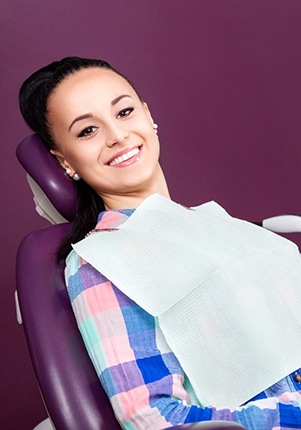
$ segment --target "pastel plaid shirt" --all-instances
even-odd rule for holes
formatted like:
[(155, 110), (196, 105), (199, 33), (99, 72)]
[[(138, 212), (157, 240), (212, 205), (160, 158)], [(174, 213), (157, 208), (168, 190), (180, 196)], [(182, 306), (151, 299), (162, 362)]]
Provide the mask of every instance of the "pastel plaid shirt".
[[(141, 308), (101, 274), (72, 251), (66, 261), (66, 284), (73, 310), (86, 347), (100, 380), (110, 400), (116, 416), (122, 427), (127, 430), (138, 429), (157, 430), (185, 423), (210, 420), (227, 420), (242, 424), (249, 430), (301, 429), (301, 368), (252, 399), (245, 405), (236, 409), (208, 407), (201, 407), (189, 382), (178, 361), (166, 342), (156, 319)], [(132, 214), (133, 210), (116, 210), (101, 212), (96, 228), (101, 229), (118, 227), (122, 223)], [(217, 369), (223, 378), (222, 369)]]

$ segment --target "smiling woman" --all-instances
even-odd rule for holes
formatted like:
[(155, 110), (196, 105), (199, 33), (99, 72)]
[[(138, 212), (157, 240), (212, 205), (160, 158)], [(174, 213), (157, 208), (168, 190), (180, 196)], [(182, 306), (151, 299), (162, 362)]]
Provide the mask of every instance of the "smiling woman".
[[(66, 172), (73, 180), (78, 192), (79, 200), (76, 220), (69, 236), (65, 239), (58, 252), (58, 259), (66, 258), (66, 286), (78, 325), (87, 349), (100, 380), (111, 402), (117, 418), (124, 429), (161, 429), (184, 423), (213, 420), (227, 420), (243, 424), (249, 430), (263, 430), (301, 428), (301, 381), (295, 376), (301, 374), (298, 369), (279, 381), (273, 380), (274, 385), (259, 394), (242, 406), (231, 407), (201, 406), (196, 394), (202, 387), (194, 388), (177, 358), (167, 343), (157, 318), (141, 307), (76, 252), (71, 250), (71, 244), (79, 241), (96, 226), (95, 231), (114, 231), (131, 217), (140, 204), (154, 194), (159, 194), (170, 204), (168, 188), (159, 161), (159, 142), (157, 130), (148, 107), (128, 80), (104, 61), (70, 57), (51, 64), (38, 71), (26, 80), (20, 91), (20, 106), (22, 114), (30, 127), (38, 134)], [(149, 255), (143, 247), (135, 247), (132, 262), (143, 269)], [(179, 276), (173, 281), (186, 291), (188, 279)], [(214, 315), (215, 309), (206, 308), (207, 315)], [(163, 268), (169, 277), (171, 269), (166, 264)], [(162, 235), (172, 233), (168, 225)], [(113, 252), (109, 257), (118, 265)], [(146, 288), (153, 289), (151, 280)], [(182, 208), (185, 213), (196, 213)], [(263, 365), (257, 372), (269, 367)], [(200, 347), (206, 349), (206, 341)], [(211, 316), (207, 322), (213, 324)], [(125, 246), (131, 247), (131, 240)], [(137, 219), (135, 214), (130, 220)], [(220, 369), (226, 364), (221, 362)]]

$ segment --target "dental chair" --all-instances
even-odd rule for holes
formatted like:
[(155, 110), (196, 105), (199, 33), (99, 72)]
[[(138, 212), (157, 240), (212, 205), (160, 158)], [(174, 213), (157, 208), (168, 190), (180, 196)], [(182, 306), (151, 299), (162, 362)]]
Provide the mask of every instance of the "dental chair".
[[(18, 249), (16, 270), (17, 278), (17, 289), (16, 296), (18, 321), (23, 324), (30, 355), (40, 390), (49, 418), (49, 426), (59, 430), (120, 430), (120, 426), (115, 418), (109, 401), (102, 387), (87, 353), (77, 326), (65, 287), (63, 272), (64, 266), (57, 266), (55, 252), (62, 238), (68, 231), (75, 216), (76, 196), (72, 181), (68, 178), (55, 160), (36, 135), (30, 135), (21, 142), (17, 149), (17, 157), (27, 173), (29, 183), (34, 193), (37, 211), (51, 222), (51, 226), (34, 231), (24, 238)], [(194, 430), (231, 430), (245, 429), (241, 425), (223, 421), (211, 421), (173, 427), (173, 429)], [(267, 228), (287, 231), (287, 224), (283, 218), (276, 218), (264, 223)], [(301, 231), (301, 218), (297, 218), (292, 229)]]

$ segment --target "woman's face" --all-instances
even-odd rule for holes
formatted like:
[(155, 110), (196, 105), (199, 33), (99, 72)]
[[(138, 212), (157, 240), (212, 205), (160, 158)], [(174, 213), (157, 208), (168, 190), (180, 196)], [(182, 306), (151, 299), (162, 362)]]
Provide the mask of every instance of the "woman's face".
[(57, 146), (57, 150), (53, 151), (64, 168), (71, 168), (71, 177), (76, 171), (105, 201), (107, 196), (116, 195), (132, 195), (146, 191), (157, 181), (160, 174), (159, 157), (159, 143), (150, 113), (146, 104), (141, 102), (134, 90), (124, 78), (109, 70), (98, 68), (90, 68), (78, 71), (68, 77), (55, 89), (48, 102), (48, 120), (54, 140)]

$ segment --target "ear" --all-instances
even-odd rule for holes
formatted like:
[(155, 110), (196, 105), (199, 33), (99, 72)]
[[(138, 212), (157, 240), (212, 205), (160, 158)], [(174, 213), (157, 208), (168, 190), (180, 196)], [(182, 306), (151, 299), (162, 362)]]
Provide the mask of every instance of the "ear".
[(60, 151), (56, 150), (50, 150), (51, 154), (55, 156), (60, 164), (64, 170), (68, 169), (72, 172), (70, 174), (72, 177), (75, 173), (74, 169), (73, 169), (67, 161), (64, 156)]

